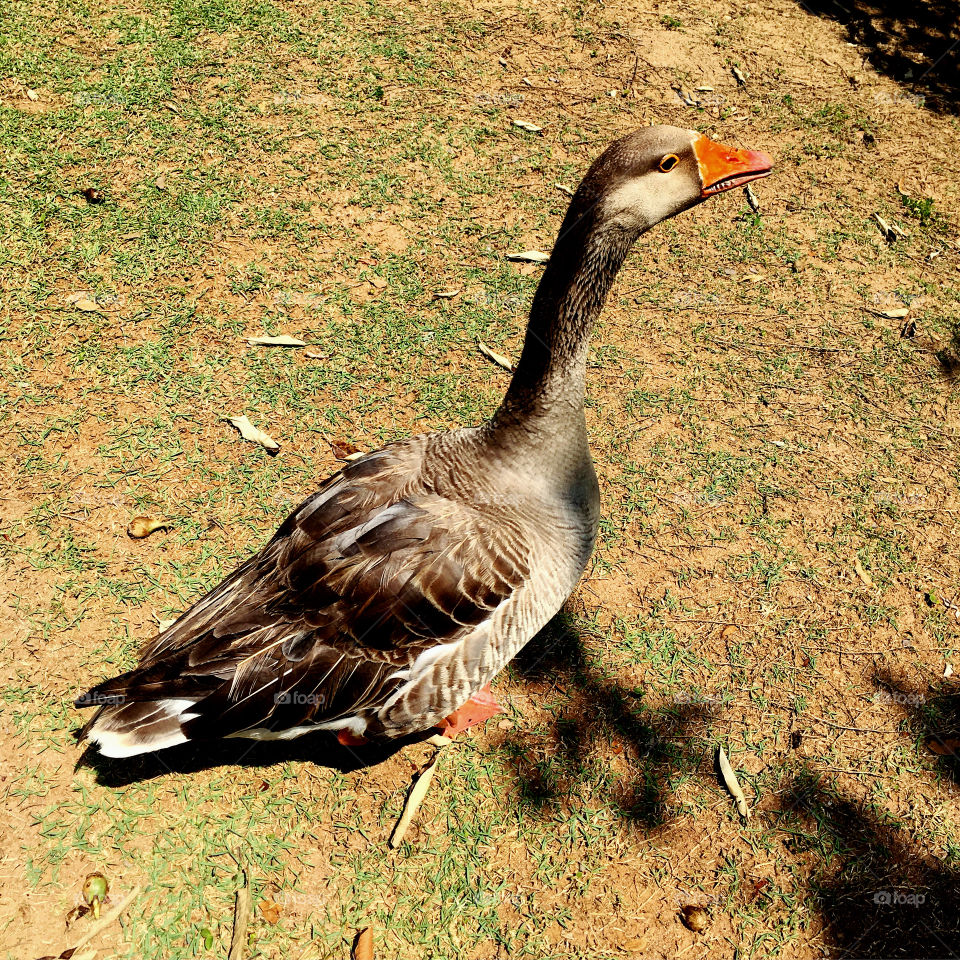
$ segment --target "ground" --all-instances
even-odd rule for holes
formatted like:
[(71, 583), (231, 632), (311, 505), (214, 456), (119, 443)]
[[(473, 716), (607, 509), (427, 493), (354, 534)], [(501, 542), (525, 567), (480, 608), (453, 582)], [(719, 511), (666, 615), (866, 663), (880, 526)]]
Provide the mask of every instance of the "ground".
[[(226, 957), (237, 888), (248, 878), (255, 899), (247, 957), (347, 957), (355, 930), (372, 925), (378, 958), (954, 957), (960, 954), (960, 705), (958, 645), (960, 206), (956, 3), (816, 8), (786, 0), (698, 3), (339, 0), (148, 0), (88, 7), (80, 0), (6, 0), (0, 13), (0, 564), (0, 797), (0, 956), (19, 959), (58, 953), (91, 926), (89, 916), (64, 925), (89, 871), (106, 873), (113, 903), (138, 884), (143, 892), (122, 919), (91, 942), (100, 957)], [(137, 761), (100, 761), (75, 744), (77, 692), (135, 662), (139, 646), (262, 544), (291, 508), (338, 466), (336, 443), (368, 449), (409, 433), (476, 422), (493, 410), (508, 376), (479, 353), (476, 340), (516, 357), (540, 267), (507, 262), (508, 253), (550, 247), (571, 187), (610, 140), (648, 122), (676, 123), (775, 156), (776, 175), (756, 185), (758, 215), (737, 191), (648, 233), (626, 264), (593, 340), (587, 416), (605, 516), (595, 559), (566, 610), (494, 685), (509, 710), (446, 750), (418, 820), (399, 850), (386, 845), (413, 776), (432, 754), (423, 743), (359, 763), (323, 735), (278, 748), (240, 744), (188, 747)], [(744, 821), (714, 770), (719, 745), (730, 755), (752, 811)], [(242, 439), (223, 418), (245, 414), (282, 445), (277, 457)], [(138, 514), (168, 518), (169, 529), (132, 541), (125, 527)], [(244, 338), (265, 333), (300, 336), (307, 349), (249, 347)], [(707, 930), (688, 931), (678, 913), (687, 904), (709, 909)], [(889, 240), (875, 216), (903, 232)]]

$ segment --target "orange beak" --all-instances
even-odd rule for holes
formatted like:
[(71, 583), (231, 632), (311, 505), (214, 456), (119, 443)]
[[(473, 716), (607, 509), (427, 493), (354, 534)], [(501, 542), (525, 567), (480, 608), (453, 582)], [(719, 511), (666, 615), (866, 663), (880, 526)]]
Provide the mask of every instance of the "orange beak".
[(693, 147), (699, 166), (702, 185), (701, 197), (705, 198), (732, 189), (743, 186), (753, 181), (768, 176), (771, 172), (772, 158), (766, 153), (738, 149), (720, 144), (702, 135), (696, 138)]

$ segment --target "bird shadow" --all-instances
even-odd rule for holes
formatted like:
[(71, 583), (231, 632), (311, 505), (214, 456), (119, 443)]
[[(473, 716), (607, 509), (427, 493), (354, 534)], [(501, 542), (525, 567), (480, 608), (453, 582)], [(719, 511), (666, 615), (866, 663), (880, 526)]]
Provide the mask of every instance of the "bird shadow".
[(393, 741), (353, 747), (342, 746), (330, 732), (321, 731), (291, 740), (255, 741), (241, 738), (192, 742), (160, 751), (125, 759), (104, 758), (94, 747), (88, 746), (76, 763), (76, 769), (88, 768), (94, 770), (98, 785), (116, 788), (173, 774), (190, 774), (225, 766), (260, 768), (288, 762), (308, 763), (346, 773), (380, 765), (408, 746), (425, 741), (434, 731), (428, 731)]
[(510, 664), (510, 674), (534, 700), (548, 707), (549, 720), (510, 731), (496, 746), (512, 772), (519, 802), (528, 812), (549, 816), (578, 803), (578, 796), (599, 796), (627, 821), (651, 830), (666, 825), (671, 780), (697, 770), (707, 774), (712, 753), (703, 732), (711, 716), (703, 703), (686, 699), (666, 709), (654, 711), (644, 703), (644, 690), (620, 683), (593, 660), (572, 616), (561, 612), (523, 650)]
[[(960, 89), (960, 5), (954, 0), (917, 0), (909, 5), (895, 0), (797, 0), (801, 7), (815, 15), (834, 20), (845, 27), (848, 41), (866, 49), (866, 57), (875, 69), (901, 84), (905, 89), (901, 96), (904, 101), (942, 113), (957, 113)], [(889, 98), (890, 94), (877, 94), (878, 98)]]

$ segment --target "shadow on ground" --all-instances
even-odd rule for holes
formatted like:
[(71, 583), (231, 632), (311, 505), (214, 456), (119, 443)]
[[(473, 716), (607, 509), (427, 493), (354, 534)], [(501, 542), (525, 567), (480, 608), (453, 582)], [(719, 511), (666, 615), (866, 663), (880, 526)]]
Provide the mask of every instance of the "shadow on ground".
[(842, 797), (807, 769), (795, 780), (779, 825), (790, 839), (796, 855), (806, 858), (812, 854), (816, 861), (810, 885), (825, 926), (821, 937), (828, 945), (827, 956), (853, 960), (908, 958), (938, 960), (960, 957), (960, 871), (931, 855), (926, 855), (869, 807)]
[[(580, 802), (577, 797), (585, 792), (606, 802), (626, 819), (648, 828), (662, 827), (667, 821), (667, 799), (672, 791), (671, 780), (697, 770), (711, 777), (712, 752), (704, 734), (710, 716), (700, 703), (682, 703), (671, 709), (654, 712), (643, 704), (643, 690), (627, 687), (603, 672), (602, 664), (593, 662), (571, 617), (561, 612), (511, 663), (511, 674), (553, 713), (546, 727), (525, 726), (510, 733), (499, 746), (514, 771), (520, 800), (530, 811), (552, 815), (555, 811)], [(610, 768), (626, 766), (629, 772), (621, 776)], [(620, 756), (625, 763), (613, 763)]]
[(119, 760), (102, 757), (92, 746), (86, 749), (77, 764), (77, 768), (86, 767), (92, 768), (100, 785), (115, 788), (172, 774), (188, 774), (221, 766), (264, 767), (287, 762), (307, 762), (346, 773), (380, 764), (405, 747), (431, 736), (429, 732), (389, 743), (352, 748), (341, 746), (331, 733), (319, 732), (288, 741), (261, 742), (241, 739), (192, 742), (155, 753)]
[(910, 4), (897, 0), (797, 0), (804, 9), (819, 16), (832, 19), (845, 26), (848, 40), (866, 49), (866, 56), (873, 67), (904, 86), (903, 96), (938, 112), (957, 113), (960, 94), (960, 2), (956, 0), (916, 0)]

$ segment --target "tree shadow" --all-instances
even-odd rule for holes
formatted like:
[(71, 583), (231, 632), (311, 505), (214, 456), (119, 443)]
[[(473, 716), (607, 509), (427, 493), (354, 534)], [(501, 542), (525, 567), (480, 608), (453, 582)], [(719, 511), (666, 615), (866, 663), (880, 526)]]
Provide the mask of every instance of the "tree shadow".
[(815, 15), (832, 19), (846, 26), (848, 40), (867, 49), (867, 57), (874, 68), (905, 86), (904, 98), (938, 112), (957, 113), (960, 90), (960, 4), (955, 0), (917, 0), (909, 4), (896, 0), (797, 0), (802, 7)]
[(877, 695), (901, 712), (909, 730), (915, 738), (919, 749), (935, 757), (936, 771), (960, 785), (960, 681), (955, 677), (931, 684), (926, 691), (895, 677), (888, 671), (877, 671), (873, 678), (879, 689)]
[[(710, 716), (703, 704), (686, 700), (669, 709), (654, 711), (644, 705), (644, 691), (621, 684), (593, 662), (571, 617), (561, 612), (511, 661), (510, 674), (530, 691), (558, 704), (547, 724), (512, 731), (497, 746), (513, 770), (521, 804), (529, 811), (547, 816), (578, 802), (577, 793), (586, 791), (599, 796), (628, 821), (650, 829), (662, 827), (668, 820), (667, 807), (671, 779), (698, 770), (709, 776), (712, 753), (703, 733)], [(611, 768), (616, 766), (629, 768), (626, 775)]]
[(828, 946), (827, 955), (838, 958), (936, 960), (960, 957), (960, 869), (922, 852), (892, 824), (862, 803), (851, 801), (820, 781), (810, 769), (804, 769), (794, 782), (781, 815), (781, 827), (792, 840), (790, 846), (797, 855), (808, 859), (812, 853), (817, 863), (810, 878), (810, 890), (825, 924), (821, 936)]

